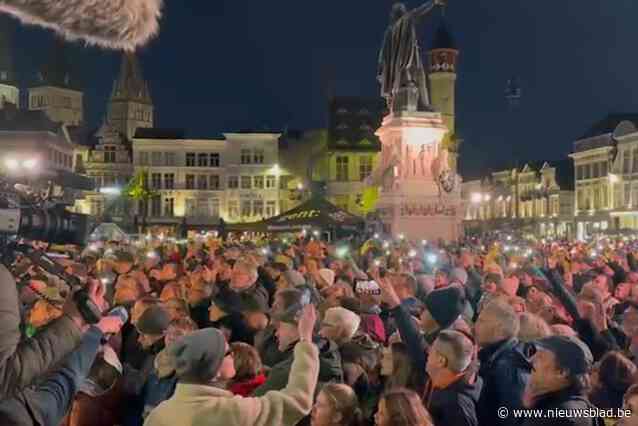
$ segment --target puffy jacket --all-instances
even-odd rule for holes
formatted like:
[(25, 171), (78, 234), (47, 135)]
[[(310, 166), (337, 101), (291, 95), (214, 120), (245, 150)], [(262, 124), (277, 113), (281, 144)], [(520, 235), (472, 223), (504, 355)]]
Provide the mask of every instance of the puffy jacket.
[(497, 410), (501, 407), (505, 407), (509, 410), (523, 408), (523, 395), (528, 382), (532, 367), (527, 355), (526, 346), (514, 338), (503, 341), (498, 342), (481, 349), (478, 354), (480, 363), (479, 374), (483, 381), (483, 388), (479, 403), (479, 420), (481, 425), (509, 426), (521, 424), (521, 420), (511, 417), (504, 419), (499, 418)]
[(0, 400), (4, 399), (29, 385), (37, 378), (44, 376), (52, 366), (56, 365), (78, 346), (82, 337), (81, 331), (70, 318), (64, 315), (42, 329), (32, 338), (21, 341), (19, 303), (18, 294), (15, 279), (4, 266), (0, 264)]
[[(338, 346), (334, 342), (327, 339), (320, 338), (316, 338), (315, 343), (319, 350), (319, 383), (336, 382), (341, 383), (344, 381), (342, 364), (340, 352)], [(284, 389), (289, 377), (293, 361), (293, 347), (287, 351), (289, 357), (272, 367), (265, 383), (254, 391), (252, 395), (257, 397), (265, 395), (268, 391)]]

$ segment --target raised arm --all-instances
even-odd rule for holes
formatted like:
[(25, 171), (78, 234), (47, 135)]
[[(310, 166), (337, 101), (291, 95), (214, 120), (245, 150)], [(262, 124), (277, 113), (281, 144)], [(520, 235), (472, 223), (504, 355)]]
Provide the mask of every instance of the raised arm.
[(445, 0), (430, 0), (430, 1), (416, 8), (409, 12), (414, 18), (418, 18), (422, 17), (426, 15), (433, 9), (440, 4), (441, 6), (445, 5)]

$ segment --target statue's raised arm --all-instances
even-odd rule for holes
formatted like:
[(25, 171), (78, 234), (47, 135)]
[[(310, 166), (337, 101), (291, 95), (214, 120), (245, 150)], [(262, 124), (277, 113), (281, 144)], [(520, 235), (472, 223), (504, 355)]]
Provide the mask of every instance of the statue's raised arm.
[(438, 5), (445, 5), (444, 0), (431, 0), (420, 6), (413, 9), (410, 13), (414, 18), (419, 18), (426, 15), (433, 9)]

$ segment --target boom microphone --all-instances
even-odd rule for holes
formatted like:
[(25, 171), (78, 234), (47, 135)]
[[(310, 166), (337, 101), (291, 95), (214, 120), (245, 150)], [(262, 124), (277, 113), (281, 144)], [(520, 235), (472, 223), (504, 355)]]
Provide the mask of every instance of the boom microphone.
[(161, 15), (162, 0), (0, 0), (0, 12), (9, 13), (26, 24), (36, 25), (54, 30), (68, 40), (73, 41), (82, 40), (91, 45), (95, 45), (110, 49), (133, 50), (137, 47), (145, 44), (158, 33), (159, 25), (158, 21)]

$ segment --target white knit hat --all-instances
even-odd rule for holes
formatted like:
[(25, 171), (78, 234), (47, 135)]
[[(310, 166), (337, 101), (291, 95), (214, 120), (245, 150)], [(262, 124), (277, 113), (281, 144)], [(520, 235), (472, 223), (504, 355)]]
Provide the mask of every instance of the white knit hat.
[(361, 320), (359, 316), (353, 312), (342, 307), (333, 307), (326, 310), (324, 317), (323, 324), (344, 328), (346, 332), (346, 337), (349, 339), (353, 337), (359, 328)]
[(322, 279), (326, 282), (328, 286), (332, 286), (334, 283), (335, 276), (335, 272), (333, 270), (325, 268), (321, 268), (318, 272)]

